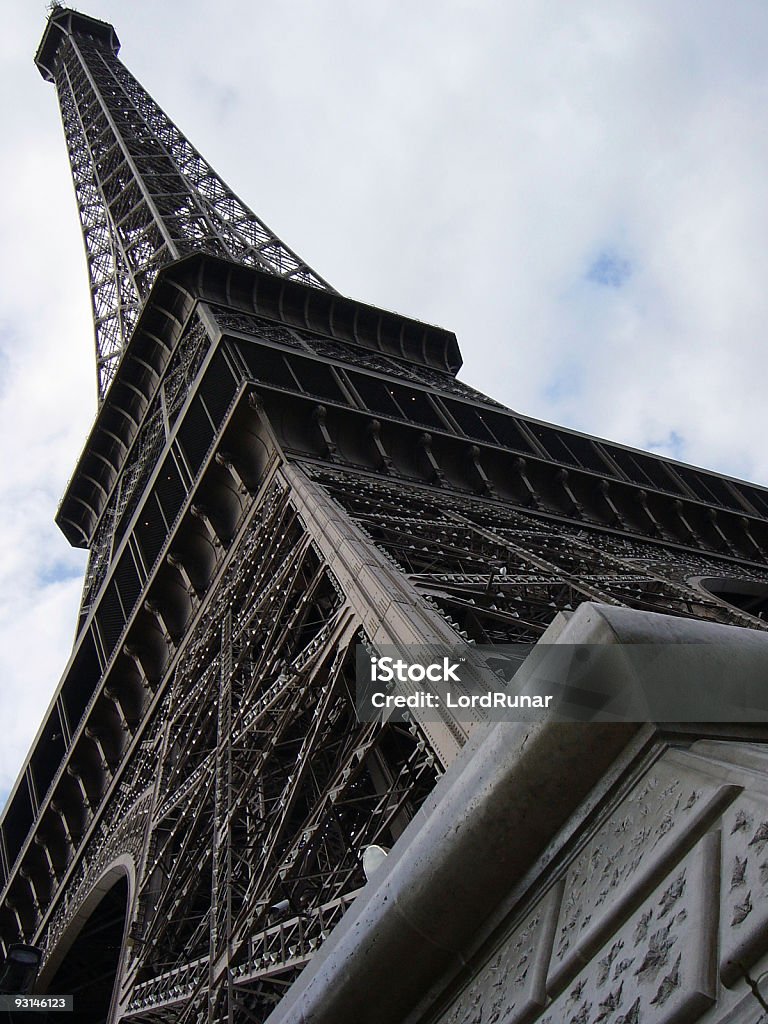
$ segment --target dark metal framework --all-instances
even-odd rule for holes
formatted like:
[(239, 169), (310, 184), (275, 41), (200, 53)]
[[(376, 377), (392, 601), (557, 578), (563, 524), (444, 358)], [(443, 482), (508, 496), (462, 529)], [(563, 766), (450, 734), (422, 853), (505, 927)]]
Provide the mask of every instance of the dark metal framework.
[(110, 1021), (263, 1021), (364, 884), (361, 855), (370, 844), (392, 846), (468, 737), (460, 722), (413, 719), (408, 725), (358, 723), (352, 698), (354, 646), (536, 641), (556, 615), (588, 599), (766, 629), (768, 491), (522, 417), (455, 380), (461, 362), (454, 335), (340, 297), (278, 241), (224, 186), (118, 61), (112, 27), (56, 7), (37, 56), (42, 72), (58, 85), (89, 260), (103, 404), (57, 517), (70, 542), (91, 549), (76, 642), (64, 676), (0, 824), (0, 941), (34, 941), (44, 947), (43, 987), (75, 956), (87, 909), (107, 891), (113, 929), (119, 892), (127, 892), (120, 959)]
[(220, 255), (322, 288), (330, 287), (306, 265), (233, 193), (117, 58), (120, 43), (112, 27), (63, 9), (55, 11), (38, 55), (38, 67), (56, 83), (88, 263), (95, 329), (99, 400), (103, 400), (143, 303), (160, 268), (190, 252), (204, 251)]

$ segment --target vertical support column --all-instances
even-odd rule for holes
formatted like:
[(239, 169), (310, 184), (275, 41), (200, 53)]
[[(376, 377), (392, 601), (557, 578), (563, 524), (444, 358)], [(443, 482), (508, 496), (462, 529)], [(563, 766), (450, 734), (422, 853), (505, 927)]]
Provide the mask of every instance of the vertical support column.
[(66, 749), (68, 750), (71, 744), (72, 731), (67, 710), (64, 704), (62, 693), (56, 698), (56, 706), (60, 724), (62, 731), (62, 735)]
[[(375, 646), (395, 646), (407, 656), (409, 646), (418, 645), (441, 657), (446, 649), (455, 649), (463, 642), (438, 612), (430, 607), (403, 573), (395, 567), (325, 489), (310, 479), (297, 464), (286, 464), (280, 469), (291, 490), (291, 498), (309, 534), (339, 582), (352, 608)], [(416, 709), (412, 713), (444, 768), (452, 762), (465, 744), (470, 729), (452, 715), (448, 709), (440, 707), (438, 721)]]
[(230, 963), (232, 935), (232, 860), (231, 837), (232, 787), (232, 676), (233, 664), (232, 641), (232, 610), (228, 608), (222, 620), (218, 710), (213, 837), (208, 1013), (208, 1024), (233, 1023), (232, 981)]

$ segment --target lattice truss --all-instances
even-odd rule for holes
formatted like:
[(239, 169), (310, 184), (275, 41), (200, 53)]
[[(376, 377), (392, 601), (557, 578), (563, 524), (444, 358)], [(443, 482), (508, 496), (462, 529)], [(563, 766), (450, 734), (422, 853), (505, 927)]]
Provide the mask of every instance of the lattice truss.
[[(129, 933), (120, 968), (119, 1019), (141, 1022), (263, 1021), (342, 916), (364, 883), (363, 853), (372, 843), (391, 848), (432, 789), (443, 767), (420, 725), (358, 723), (354, 707), (354, 650), (366, 620), (329, 567), (329, 544), (301, 507), (295, 467), (281, 463), (259, 500), (248, 487), (237, 531), (181, 635), (173, 638), (161, 677), (142, 678), (141, 716), (124, 729), (133, 747), (111, 763), (96, 731), (87, 734), (107, 771), (72, 774), (70, 788), (83, 791), (76, 813), (51, 806), (56, 835), (38, 839), (36, 876), (19, 874), (31, 895), (25, 906), (6, 905), (19, 938), (32, 936), (30, 920), (52, 957), (105, 870), (121, 855), (137, 865)], [(588, 600), (767, 629), (760, 619), (728, 606), (689, 582), (696, 577), (729, 577), (765, 581), (767, 576), (736, 561), (557, 517), (499, 502), (490, 487), (484, 499), (395, 477), (384, 447), (379, 476), (310, 458), (310, 446), (293, 455), (323, 500), (329, 494), (348, 526), (348, 516), (381, 555), (391, 583), (407, 582), (409, 596), (421, 596), (440, 637), (485, 644), (536, 642), (558, 612)], [(58, 46), (54, 70), (87, 255), (96, 335), (99, 398), (103, 399), (153, 283), (161, 267), (190, 253), (208, 252), (325, 290), (328, 286), (239, 201), (120, 62), (109, 42), (70, 32)], [(202, 322), (192, 319), (151, 397), (92, 541), (81, 615), (101, 608), (103, 626), (110, 626), (104, 581), (207, 353), (209, 340)], [(517, 430), (497, 416), (495, 437), (466, 401), (493, 412), (501, 408), (446, 373), (231, 310), (213, 308), (219, 325), (298, 353), (319, 356), (383, 378), (371, 382), (389, 417), (428, 429), (435, 410), (414, 384), (461, 401), (462, 422), (499, 446)], [(271, 351), (264, 349), (242, 368), (270, 394)], [(124, 585), (135, 604), (144, 591), (137, 575), (135, 591)], [(51, 855), (58, 847), (67, 849), (66, 865)], [(333, 408), (342, 408), (341, 392), (331, 391)]]
[[(353, 647), (367, 637), (309, 528), (300, 517), (286, 466), (251, 509), (196, 623), (185, 636), (153, 711), (106, 807), (86, 798), (95, 827), (42, 934), (47, 950), (55, 950), (89, 892), (116, 855), (129, 855), (137, 866), (137, 887), (130, 914), (130, 938), (121, 972), (121, 1019), (141, 1021), (263, 1020), (338, 921), (363, 884), (362, 855), (368, 845), (392, 846), (434, 785), (442, 767), (419, 725), (357, 723), (354, 711)], [(728, 575), (730, 561), (572, 524), (494, 502), (303, 461), (302, 471), (404, 576), (451, 627), (458, 642), (533, 642), (558, 612), (592, 600), (756, 626), (760, 620), (725, 606), (688, 582), (693, 576)], [(760, 579), (741, 564), (740, 576)]]
[[(370, 843), (391, 847), (433, 787), (442, 767), (417, 725), (358, 723), (354, 711), (353, 645), (366, 638), (340, 587), (299, 517), (289, 488), (278, 474), (235, 548), (201, 621), (188, 635), (164, 696), (68, 887), (68, 895), (46, 931), (47, 948), (54, 948), (90, 887), (117, 852), (131, 852), (139, 868), (121, 996), (125, 1019), (140, 1021), (212, 1021), (263, 1020), (341, 917), (364, 882), (361, 854)], [(728, 608), (687, 582), (692, 576), (723, 574), (727, 561), (554, 521), (482, 500), (468, 500), (414, 486), (395, 486), (368, 476), (306, 463), (303, 471), (323, 488), (454, 629), (458, 642), (535, 642), (556, 613), (587, 599), (760, 627), (759, 620)]]
[(123, 466), (118, 483), (106, 506), (90, 547), (81, 605), (81, 617), (87, 614), (109, 567), (114, 547), (143, 494), (145, 486), (167, 441), (168, 433), (175, 421), (208, 349), (209, 340), (203, 324), (196, 318), (191, 321), (170, 361), (161, 386), (152, 399)]
[[(365, 638), (296, 513), (286, 488), (276, 483), (237, 548), (200, 627), (190, 635), (163, 704), (153, 720), (114, 801), (81, 862), (81, 888), (86, 892), (117, 844), (127, 850), (126, 831), (137, 835), (140, 868), (122, 996), (126, 1019), (174, 1021), (225, 1020), (231, 1005), (234, 1020), (262, 1020), (335, 924), (364, 882), (361, 853), (372, 843), (390, 848), (434, 785), (441, 768), (415, 725), (357, 723), (354, 711), (354, 644)], [(66, 906), (47, 932), (51, 949), (67, 923)], [(151, 805), (145, 825), (138, 829), (127, 806), (133, 798), (140, 818)], [(77, 907), (79, 886), (73, 884), (67, 906)]]
[[(732, 575), (734, 568), (728, 561), (648, 541), (629, 539), (618, 534), (571, 525), (497, 504), (387, 484), (341, 471), (307, 467), (307, 471), (349, 512), (377, 546), (391, 557), (430, 603), (442, 612), (463, 639), (483, 644), (536, 642), (558, 611), (570, 611), (583, 601), (625, 605), (640, 609), (761, 628), (761, 620), (720, 602), (689, 582), (696, 577)], [(739, 563), (738, 575), (745, 580), (766, 581), (766, 576)]]
[(320, 288), (330, 287), (271, 231), (220, 178), (124, 66), (108, 44), (84, 35), (68, 35), (58, 51), (55, 76), (88, 264), (95, 329), (99, 399), (103, 399), (144, 301), (161, 266), (192, 252), (212, 253)]

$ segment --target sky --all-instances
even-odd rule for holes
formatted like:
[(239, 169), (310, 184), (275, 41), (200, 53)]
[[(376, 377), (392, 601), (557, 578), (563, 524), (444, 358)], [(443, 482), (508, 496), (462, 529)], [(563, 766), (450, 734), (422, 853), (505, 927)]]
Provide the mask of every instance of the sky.
[[(122, 43), (121, 58), (230, 185), (295, 250), (340, 292), (456, 331), (465, 359), (460, 378), (523, 413), (768, 485), (765, 384), (768, 373), (768, 130), (768, 5), (760, 0), (477, 0), (292, 0), (222, 0), (215, 6), (195, 0), (91, 0), (83, 11), (114, 23)], [(52, 518), (95, 414), (95, 366), (84, 256), (54, 89), (40, 78), (31, 60), (46, 21), (44, 3), (5, 0), (0, 45), (0, 718), (0, 804), (13, 782), (68, 658), (73, 636), (85, 557), (61, 537)]]

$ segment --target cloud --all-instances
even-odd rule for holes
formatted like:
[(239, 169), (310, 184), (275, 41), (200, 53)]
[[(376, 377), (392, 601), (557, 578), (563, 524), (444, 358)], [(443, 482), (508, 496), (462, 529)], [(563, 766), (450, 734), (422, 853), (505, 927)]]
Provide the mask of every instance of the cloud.
[[(116, 23), (125, 62), (224, 177), (287, 242), (342, 292), (456, 330), (465, 358), (464, 380), (525, 413), (768, 483), (765, 431), (768, 198), (765, 188), (768, 10), (761, 0), (726, 7), (711, 0), (554, 0), (535, 4), (458, 0), (353, 4), (344, 0), (298, 0), (290, 5), (224, 0), (215, 14), (196, 0), (179, 5), (91, 0), (88, 11)], [(0, 195), (0, 568), (0, 638), (4, 644), (0, 715), (15, 722), (0, 771), (0, 787), (20, 762), (66, 661), (76, 614), (82, 553), (70, 551), (50, 522), (94, 412), (95, 379), (84, 262), (54, 90), (41, 81), (30, 61), (42, 29), (42, 8), (11, 0), (0, 45), (4, 127), (0, 140), (6, 184)]]

